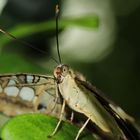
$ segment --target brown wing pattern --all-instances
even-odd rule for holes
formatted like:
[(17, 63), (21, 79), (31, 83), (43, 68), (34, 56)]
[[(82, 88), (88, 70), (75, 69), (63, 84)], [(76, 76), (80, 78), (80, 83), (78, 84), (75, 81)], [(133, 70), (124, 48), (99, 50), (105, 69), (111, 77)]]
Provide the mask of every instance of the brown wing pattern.
[(0, 75), (0, 112), (2, 112), (7, 115), (12, 116), (16, 116), (14, 115), (32, 112), (42, 112), (48, 114), (50, 113), (52, 115), (58, 116), (61, 106), (61, 104), (57, 102), (56, 105), (55, 109), (53, 109), (55, 105), (56, 93), (55, 94), (56, 90), (55, 82), (53, 78), (54, 77), (41, 75), (28, 74), (24, 73), (26, 74), (12, 74)]

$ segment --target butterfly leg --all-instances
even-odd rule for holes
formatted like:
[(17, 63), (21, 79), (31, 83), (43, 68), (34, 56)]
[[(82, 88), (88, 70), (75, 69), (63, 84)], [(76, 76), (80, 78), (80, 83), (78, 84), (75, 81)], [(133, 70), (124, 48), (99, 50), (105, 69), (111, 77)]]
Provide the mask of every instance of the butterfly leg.
[(70, 118), (70, 122), (72, 123), (74, 118), (74, 112), (72, 110)]
[(84, 129), (90, 120), (90, 119), (89, 117), (83, 125), (78, 132), (76, 137), (75, 140), (79, 140), (78, 139), (81, 133)]
[(53, 136), (57, 131), (62, 121), (63, 116), (66, 103), (65, 99), (64, 101), (63, 99), (63, 103), (60, 116), (59, 121), (56, 126), (54, 130), (50, 136)]

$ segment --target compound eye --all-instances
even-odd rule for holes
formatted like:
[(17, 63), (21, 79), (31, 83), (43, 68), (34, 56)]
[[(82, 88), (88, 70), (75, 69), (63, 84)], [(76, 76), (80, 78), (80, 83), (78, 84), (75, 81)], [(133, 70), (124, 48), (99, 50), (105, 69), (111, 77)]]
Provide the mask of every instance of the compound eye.
[(62, 68), (62, 75), (65, 76), (68, 74), (69, 69), (67, 65), (63, 65)]

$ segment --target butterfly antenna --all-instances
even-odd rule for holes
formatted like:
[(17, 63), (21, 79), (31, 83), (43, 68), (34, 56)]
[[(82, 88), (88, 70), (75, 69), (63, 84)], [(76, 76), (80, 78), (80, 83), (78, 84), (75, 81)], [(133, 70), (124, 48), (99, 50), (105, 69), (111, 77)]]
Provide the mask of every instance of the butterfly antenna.
[(59, 5), (56, 5), (55, 13), (56, 17), (56, 37), (57, 49), (58, 57), (60, 65), (62, 61), (61, 60), (60, 52), (59, 48), (59, 44), (58, 33), (58, 21), (60, 10), (59, 9)]
[[(29, 43), (22, 40), (16, 38), (16, 37), (9, 33), (1, 29), (0, 28), (0, 33), (1, 31), (4, 35), (5, 34), (16, 41), (17, 41), (22, 44), (26, 46), (29, 46), (30, 48), (34, 48), (33, 49), (38, 51), (43, 54), (48, 54), (46, 52), (37, 48)], [(58, 64), (58, 61), (52, 57), (50, 57), (50, 58)]]

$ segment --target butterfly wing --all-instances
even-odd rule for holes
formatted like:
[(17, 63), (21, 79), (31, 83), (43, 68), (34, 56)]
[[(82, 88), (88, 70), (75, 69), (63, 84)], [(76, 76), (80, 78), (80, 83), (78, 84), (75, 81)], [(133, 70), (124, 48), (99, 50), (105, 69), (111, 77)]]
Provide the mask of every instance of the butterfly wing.
[[(81, 80), (81, 79), (78, 78), (80, 77), (75, 77), (75, 80), (77, 84), (78, 85), (82, 87), (83, 87), (94, 94), (92, 95), (97, 99), (107, 112), (109, 112), (110, 115), (113, 116), (119, 127), (122, 131), (126, 137), (126, 138), (134, 140), (139, 140), (140, 138), (140, 130), (138, 126), (136, 124), (134, 118), (133, 118), (124, 112), (120, 107), (116, 105), (110, 100), (103, 95), (100, 90), (99, 90), (94, 86), (89, 83), (89, 82)], [(98, 127), (100, 127), (99, 125)]]
[(61, 108), (61, 102), (55, 102), (56, 100), (56, 87), (55, 82), (53, 77), (44, 75), (26, 74), (12, 74), (0, 75), (0, 112), (1, 112), (9, 116), (14, 116), (20, 114), (32, 112), (41, 112), (47, 114), (55, 115), (57, 117)]

